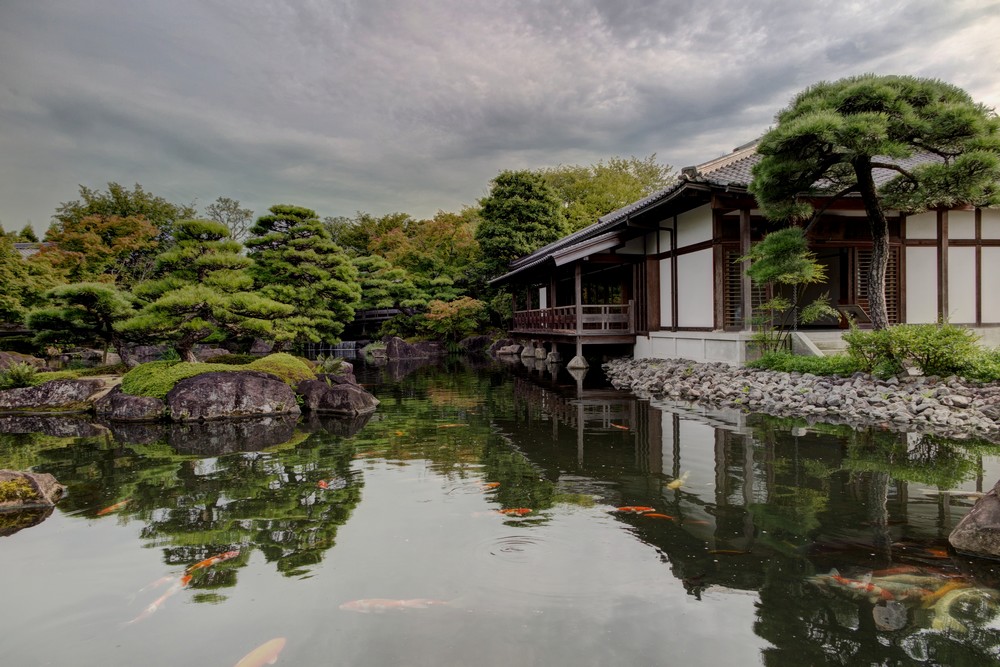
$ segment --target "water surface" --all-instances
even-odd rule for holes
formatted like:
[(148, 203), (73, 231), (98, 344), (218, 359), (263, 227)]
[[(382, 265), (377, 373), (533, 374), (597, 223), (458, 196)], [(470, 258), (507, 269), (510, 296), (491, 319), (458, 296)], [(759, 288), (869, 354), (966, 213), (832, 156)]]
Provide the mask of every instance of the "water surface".
[[(604, 388), (595, 370), (582, 383), (564, 372), (451, 362), (441, 367), (392, 366), (366, 369), (361, 378), (382, 402), (376, 414), (357, 420), (283, 420), (176, 428), (103, 426), (33, 420), (0, 420), (0, 466), (52, 472), (70, 493), (43, 522), (0, 538), (0, 562), (6, 586), (0, 652), (11, 665), (230, 665), (271, 638), (286, 638), (277, 665), (648, 665), (993, 664), (1000, 660), (1000, 606), (991, 598), (1000, 578), (991, 563), (961, 558), (948, 550), (946, 534), (1000, 475), (1000, 449), (990, 443), (946, 441), (927, 436), (849, 430), (657, 404)], [(903, 573), (923, 577), (926, 593), (965, 588), (943, 621), (942, 610), (918, 593), (887, 598), (861, 588)], [(239, 555), (189, 571), (190, 566), (231, 550)]]

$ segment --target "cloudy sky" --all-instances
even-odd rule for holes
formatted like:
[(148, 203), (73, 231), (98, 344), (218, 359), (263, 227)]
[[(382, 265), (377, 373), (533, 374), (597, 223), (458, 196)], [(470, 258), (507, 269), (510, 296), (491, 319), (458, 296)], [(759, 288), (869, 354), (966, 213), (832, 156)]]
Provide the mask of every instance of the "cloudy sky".
[(0, 220), (8, 230), (30, 222), (42, 233), (58, 203), (76, 198), (79, 184), (101, 189), (110, 181), (143, 187), (174, 202), (206, 205), (220, 195), (239, 199), (259, 214), (276, 202), (314, 207), (322, 216), (403, 211), (422, 218), (477, 202), (500, 169), (591, 163), (610, 156), (650, 155), (677, 168), (712, 159), (761, 134), (797, 91), (817, 81), (870, 72), (941, 78), (965, 88), (978, 101), (1000, 108), (1000, 0), (787, 0), (27, 0), (0, 0)]

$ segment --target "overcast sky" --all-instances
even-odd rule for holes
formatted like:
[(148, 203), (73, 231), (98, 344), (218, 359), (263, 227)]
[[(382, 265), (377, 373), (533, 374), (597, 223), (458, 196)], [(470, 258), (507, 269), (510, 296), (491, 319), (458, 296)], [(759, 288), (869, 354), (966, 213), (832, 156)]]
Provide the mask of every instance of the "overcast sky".
[(109, 181), (141, 185), (173, 202), (206, 205), (219, 196), (235, 197), (260, 214), (273, 203), (291, 203), (315, 208), (321, 216), (402, 211), (421, 218), (475, 204), (499, 170), (590, 163), (613, 156), (650, 155), (677, 168), (706, 161), (760, 135), (797, 91), (815, 82), (868, 72), (941, 78), (964, 88), (978, 101), (1000, 107), (1000, 0), (809, 1), (692, 0), (0, 0), (0, 222), (17, 230), (30, 220), (41, 234), (59, 203), (77, 198), (79, 184), (103, 190)]

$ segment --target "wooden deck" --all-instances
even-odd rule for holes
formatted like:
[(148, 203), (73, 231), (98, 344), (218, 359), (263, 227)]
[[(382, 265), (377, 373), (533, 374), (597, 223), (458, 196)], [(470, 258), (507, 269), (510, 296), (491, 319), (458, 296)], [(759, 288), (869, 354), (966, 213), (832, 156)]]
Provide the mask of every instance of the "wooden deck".
[(511, 334), (528, 335), (551, 338), (576, 339), (580, 338), (592, 343), (605, 342), (616, 342), (634, 343), (635, 334), (634, 309), (631, 301), (627, 304), (590, 304), (563, 306), (541, 309), (515, 311)]

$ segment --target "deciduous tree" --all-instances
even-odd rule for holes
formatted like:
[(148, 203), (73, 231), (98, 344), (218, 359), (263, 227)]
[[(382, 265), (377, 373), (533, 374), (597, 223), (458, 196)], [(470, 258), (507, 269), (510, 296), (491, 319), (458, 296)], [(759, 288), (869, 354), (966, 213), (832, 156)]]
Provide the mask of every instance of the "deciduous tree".
[[(763, 136), (756, 150), (763, 157), (754, 168), (750, 190), (770, 219), (802, 223), (815, 214), (806, 196), (821, 195), (839, 198), (856, 192), (864, 203), (873, 241), (871, 269), (867, 277), (871, 320), (876, 329), (889, 326), (885, 300), (885, 275), (889, 251), (886, 210), (893, 208), (908, 212), (961, 204), (985, 205), (996, 201), (1000, 176), (1000, 123), (992, 110), (973, 101), (965, 91), (941, 81), (904, 76), (876, 76), (871, 74), (816, 84), (799, 94), (790, 106), (777, 114), (777, 125)], [(875, 178), (890, 173), (890, 179)]]
[(223, 223), (228, 228), (233, 239), (242, 243), (246, 239), (253, 224), (253, 209), (243, 208), (238, 200), (220, 196), (212, 203), (205, 207), (206, 218)]

